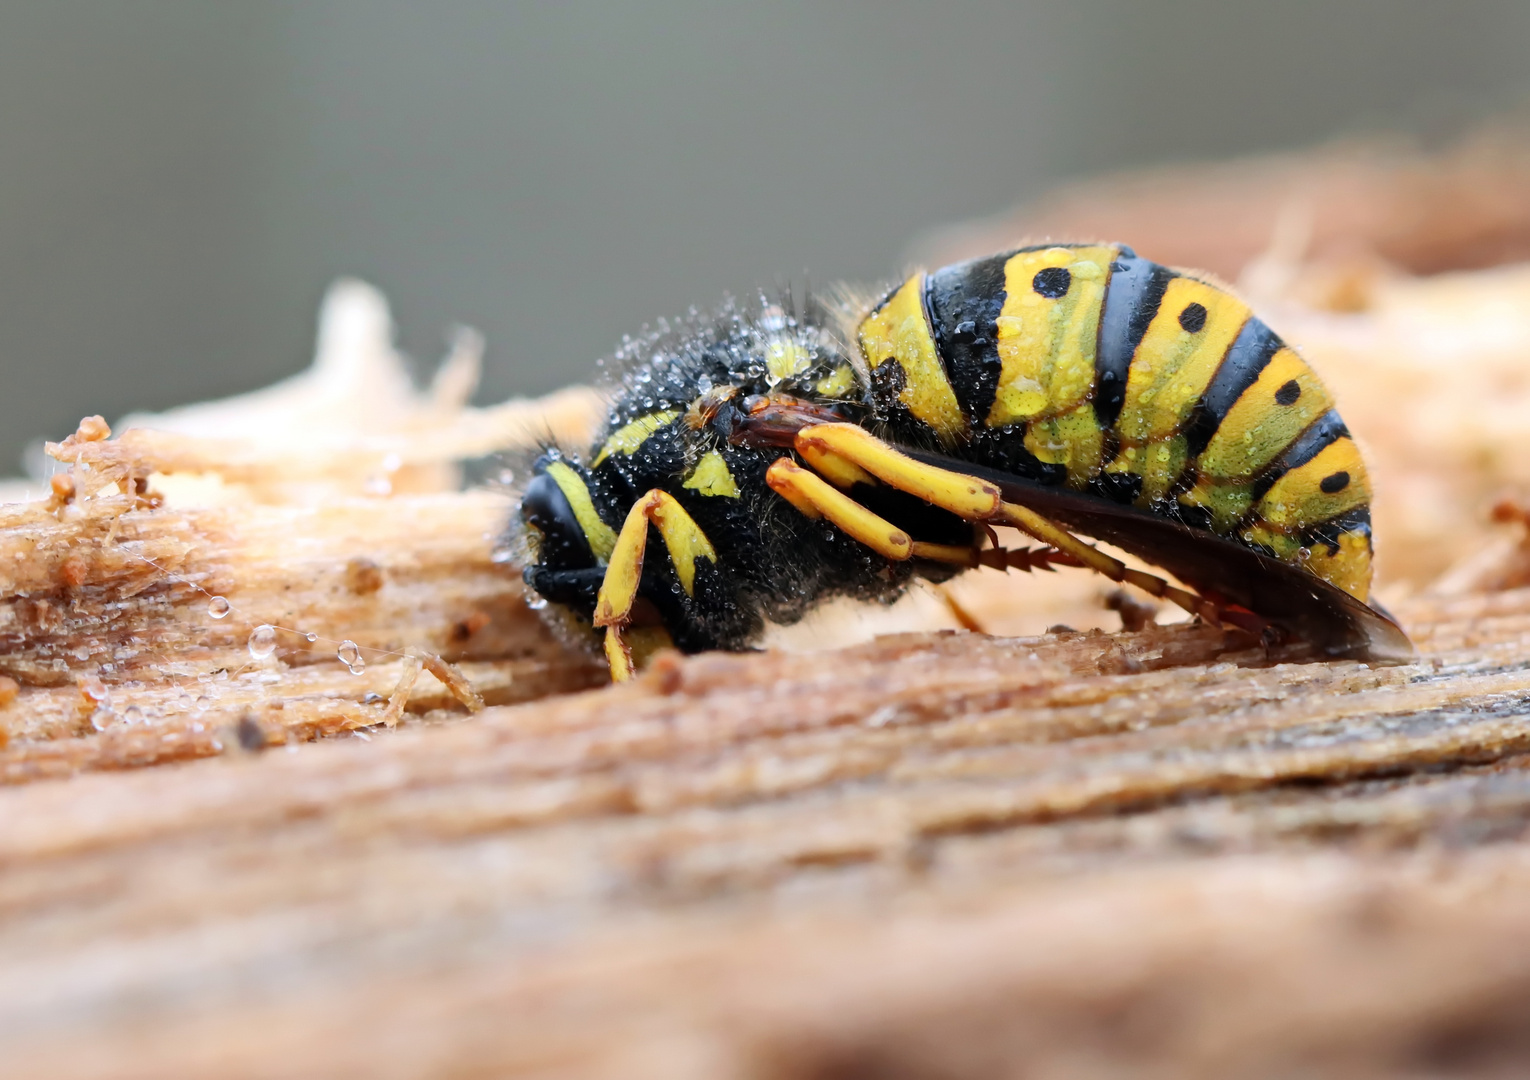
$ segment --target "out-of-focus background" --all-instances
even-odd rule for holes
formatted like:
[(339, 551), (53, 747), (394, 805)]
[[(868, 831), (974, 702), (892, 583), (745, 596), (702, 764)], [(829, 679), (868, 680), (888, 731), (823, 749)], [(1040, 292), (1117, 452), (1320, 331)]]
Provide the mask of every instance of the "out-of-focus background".
[(151, 409), (261, 387), (308, 364), (316, 304), (330, 280), (349, 273), (377, 283), (393, 300), (405, 350), (433, 364), (453, 324), (475, 325), (489, 338), (483, 400), (546, 391), (585, 376), (595, 359), (646, 320), (788, 278), (878, 280), (896, 271), (920, 236), (951, 223), (1000, 212), (1065, 178), (1168, 161), (1245, 154), (1377, 131), (1426, 141), (1521, 107), (1530, 88), (1530, 5), (1521, 0), (1295, 0), (1278, 4), (1119, 0), (1083, 3), (777, 3), (727, 9), (705, 3), (543, 5), (461, 2), (143, 0), (129, 4), (55, 0), (0, 4), (0, 474), (17, 471), (26, 442), (67, 434), (82, 414)]

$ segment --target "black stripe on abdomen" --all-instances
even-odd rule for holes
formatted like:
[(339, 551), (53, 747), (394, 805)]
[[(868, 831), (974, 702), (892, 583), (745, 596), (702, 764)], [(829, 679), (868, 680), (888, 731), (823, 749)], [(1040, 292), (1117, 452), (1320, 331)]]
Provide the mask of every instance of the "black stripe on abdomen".
[(1349, 437), (1350, 433), (1337, 410), (1330, 410), (1311, 424), (1288, 446), (1259, 479), (1253, 490), (1253, 500), (1256, 505), (1280, 477), (1292, 469), (1300, 467), (1310, 461), (1321, 451), (1341, 438)]
[(1193, 458), (1204, 451), (1229, 411), (1246, 389), (1253, 384), (1274, 355), (1283, 345), (1282, 340), (1260, 319), (1250, 316), (1225, 356), (1186, 428), (1188, 451)]
[(1340, 546), (1340, 537), (1346, 533), (1360, 533), (1369, 539), (1373, 535), (1369, 504), (1347, 512), (1327, 521), (1308, 528), (1302, 534), (1303, 547), (1316, 547), (1319, 543), (1329, 548), (1330, 554), (1336, 554)]
[(936, 349), (959, 404), (975, 428), (980, 427), (994, 404), (1002, 367), (997, 350), (997, 321), (1006, 298), (1005, 265), (1013, 253), (1004, 253), (942, 268), (927, 276), (925, 303), (931, 322)]
[(1138, 258), (1130, 248), (1123, 247), (1112, 265), (1098, 331), (1094, 404), (1097, 419), (1103, 428), (1112, 429), (1123, 405), (1129, 368), (1137, 348), (1156, 314), (1170, 280), (1177, 275), (1171, 270), (1149, 260)]

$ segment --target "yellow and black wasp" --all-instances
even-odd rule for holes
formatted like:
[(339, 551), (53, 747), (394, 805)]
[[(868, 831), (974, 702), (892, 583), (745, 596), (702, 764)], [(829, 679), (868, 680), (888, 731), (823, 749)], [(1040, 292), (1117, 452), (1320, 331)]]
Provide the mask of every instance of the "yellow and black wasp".
[[(684, 651), (747, 648), (768, 620), (790, 622), (832, 594), (889, 601), (917, 577), (940, 581), (971, 567), (1083, 566), (1172, 600), (1197, 615), (1271, 636), (1295, 636), (1327, 656), (1393, 661), (1413, 654), (1406, 635), (1369, 597), (1372, 555), (1369, 479), (1356, 446), (1315, 372), (1237, 297), (1204, 279), (1142, 259), (1124, 245), (1070, 244), (1030, 247), (914, 275), (865, 311), (813, 301), (694, 318), (627, 344), (606, 425), (587, 461), (552, 450), (538, 460), (519, 507), (527, 584), (540, 598), (600, 633), (614, 678), (631, 677), (633, 641), (667, 638)], [(1134, 569), (1077, 537), (1102, 540), (1169, 572), (1188, 590)], [(1013, 526), (1042, 543), (1038, 549), (1002, 550), (992, 526)]]

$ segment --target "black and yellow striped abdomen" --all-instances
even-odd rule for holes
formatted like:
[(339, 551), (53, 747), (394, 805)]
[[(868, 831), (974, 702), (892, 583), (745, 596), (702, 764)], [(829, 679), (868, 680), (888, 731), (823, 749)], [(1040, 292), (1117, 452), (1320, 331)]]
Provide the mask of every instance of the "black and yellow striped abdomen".
[(1024, 249), (914, 275), (862, 320), (857, 337), (870, 371), (875, 412), (899, 440), (1024, 477), (1136, 506), (1300, 565), (1359, 599), (1367, 600), (1371, 573), (1369, 486), (1362, 460), (1323, 383), (1308, 365), (1238, 298), (1218, 285), (1138, 257), (1129, 248), (1113, 245), (1056, 245)]

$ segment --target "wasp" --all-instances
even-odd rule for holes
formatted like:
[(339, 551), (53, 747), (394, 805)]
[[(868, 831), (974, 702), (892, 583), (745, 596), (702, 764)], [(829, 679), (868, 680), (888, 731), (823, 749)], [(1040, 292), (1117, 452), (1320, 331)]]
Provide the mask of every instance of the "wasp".
[[(1202, 618), (1278, 639), (1297, 637), (1325, 656), (1381, 661), (1406, 660), (1413, 647), (1395, 621), (1369, 599), (1372, 559), (1369, 480), (1359, 451), (1317, 373), (1231, 291), (1202, 276), (1162, 266), (1116, 244), (1047, 244), (917, 273), (869, 305), (816, 299), (691, 317), (623, 345), (604, 429), (586, 458), (549, 448), (537, 461), (518, 507), (524, 578), (535, 599), (584, 635), (598, 635), (615, 680), (629, 679), (646, 651), (666, 643), (686, 652), (747, 648), (769, 620), (787, 624), (827, 596), (891, 601), (917, 577), (938, 582), (970, 568), (1084, 567), (1173, 602)], [(1112, 545), (1171, 575), (1180, 585), (1124, 564), (1083, 537)], [(1038, 546), (1002, 548), (994, 526), (1013, 526)]]

